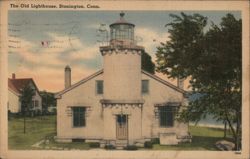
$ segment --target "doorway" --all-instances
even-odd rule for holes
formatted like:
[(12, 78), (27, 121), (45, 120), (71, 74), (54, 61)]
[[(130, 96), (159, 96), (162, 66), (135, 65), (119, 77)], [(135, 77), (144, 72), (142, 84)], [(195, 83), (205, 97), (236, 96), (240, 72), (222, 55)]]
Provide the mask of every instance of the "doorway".
[(119, 139), (123, 140), (128, 138), (128, 115), (120, 114), (121, 115), (116, 115), (116, 133), (117, 139)]

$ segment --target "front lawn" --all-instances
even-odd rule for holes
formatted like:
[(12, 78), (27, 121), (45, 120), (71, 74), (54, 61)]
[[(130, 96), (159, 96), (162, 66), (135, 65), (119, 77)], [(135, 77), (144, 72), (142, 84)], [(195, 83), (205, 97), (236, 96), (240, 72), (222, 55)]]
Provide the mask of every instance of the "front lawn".
[[(91, 149), (89, 144), (84, 142), (64, 143), (58, 143), (53, 139), (56, 134), (56, 116), (42, 116), (30, 118), (30, 117), (26, 119), (26, 134), (23, 133), (23, 117), (12, 117), (9, 121), (9, 138), (8, 136), (9, 142), (9, 149), (19, 150), (36, 149), (45, 149), (64, 150), (75, 149), (86, 150)], [(223, 139), (223, 129), (213, 128), (202, 127), (194, 126), (190, 126), (189, 130), (193, 137), (191, 143), (182, 143), (177, 145), (169, 146), (165, 146), (157, 144), (154, 144), (152, 149), (147, 150), (219, 150), (215, 146), (215, 142)], [(40, 142), (39, 146), (33, 146)], [(43, 140), (47, 140), (49, 142), (44, 142)], [(145, 148), (142, 149), (145, 150)]]
[[(189, 130), (192, 136), (192, 142), (190, 143), (181, 143), (177, 145), (165, 146), (157, 144), (154, 144), (153, 146), (153, 150), (218, 150), (216, 146), (215, 145), (216, 142), (220, 140), (223, 140), (224, 133), (223, 129), (217, 128), (213, 128), (194, 126), (189, 126)], [(230, 137), (231, 135), (228, 131), (228, 136)], [(226, 139), (229, 140), (231, 139)]]
[(49, 116), (29, 117), (26, 118), (26, 132), (24, 135), (23, 130), (24, 130), (23, 125), (23, 117), (11, 117), (8, 123), (8, 131), (9, 149), (23, 150), (30, 149), (35, 149), (32, 145), (42, 140), (47, 136), (55, 135), (56, 133), (56, 116), (52, 115), (54, 116)]

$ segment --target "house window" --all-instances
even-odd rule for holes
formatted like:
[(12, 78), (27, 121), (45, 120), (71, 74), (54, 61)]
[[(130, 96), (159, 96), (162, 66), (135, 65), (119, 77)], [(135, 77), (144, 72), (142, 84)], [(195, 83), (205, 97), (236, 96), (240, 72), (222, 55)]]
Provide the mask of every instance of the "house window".
[(35, 107), (38, 107), (39, 105), (38, 100), (35, 100)]
[(73, 114), (73, 127), (84, 127), (86, 124), (85, 114), (86, 108), (84, 107), (74, 107), (72, 108)]
[(35, 104), (35, 101), (33, 99), (32, 101), (31, 105), (32, 103), (31, 107), (34, 108)]
[(96, 93), (99, 94), (103, 94), (103, 81), (102, 80), (98, 80), (97, 82), (96, 80)]
[(150, 93), (149, 92), (149, 80), (142, 80), (142, 83), (141, 88), (142, 94)]
[(169, 106), (162, 106), (160, 107), (159, 108), (159, 113), (160, 127), (173, 127), (174, 125), (174, 111), (173, 107)]

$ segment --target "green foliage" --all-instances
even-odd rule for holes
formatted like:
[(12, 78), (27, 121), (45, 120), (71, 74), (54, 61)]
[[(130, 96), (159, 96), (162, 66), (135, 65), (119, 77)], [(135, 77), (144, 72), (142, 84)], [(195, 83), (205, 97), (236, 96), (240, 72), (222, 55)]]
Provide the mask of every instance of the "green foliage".
[[(161, 44), (157, 49), (157, 71), (164, 73), (173, 78), (184, 78), (191, 77), (190, 85), (193, 90), (193, 93), (200, 93), (203, 95), (196, 100), (190, 102), (188, 107), (180, 116), (180, 120), (185, 121), (198, 121), (203, 118), (208, 114), (212, 114), (216, 120), (226, 121), (229, 125), (232, 131), (237, 149), (239, 149), (239, 141), (241, 134), (241, 89), (242, 82), (241, 59), (242, 47), (241, 38), (242, 31), (241, 29), (242, 21), (235, 19), (233, 15), (229, 14), (222, 18), (222, 20), (219, 26), (212, 24), (206, 32), (207, 22), (207, 18), (199, 14), (187, 15), (181, 12), (181, 16), (175, 15), (170, 15), (174, 18), (173, 22), (166, 25), (169, 29), (170, 37), (170, 41)], [(232, 126), (236, 123), (236, 128)]]
[(160, 142), (159, 138), (153, 138), (155, 139), (151, 139), (152, 144), (159, 144)]
[(135, 151), (133, 150), (138, 150), (138, 147), (135, 145), (128, 145), (123, 149), (128, 150), (130, 150)]
[(90, 142), (89, 144), (90, 148), (99, 148), (100, 147), (100, 143), (98, 142)]
[(146, 141), (144, 144), (144, 148), (152, 149), (151, 148), (153, 147), (153, 143), (150, 141)]
[(35, 94), (35, 92), (33, 88), (29, 85), (25, 86), (21, 91), (21, 95), (20, 99), (21, 105), (21, 111), (23, 114), (28, 112), (32, 110), (33, 106), (32, 105), (32, 98)]
[(152, 74), (156, 73), (155, 72), (155, 65), (152, 61), (152, 59), (150, 55), (146, 52), (142, 52), (141, 57), (141, 66), (142, 70), (144, 70)]
[(114, 145), (110, 144), (107, 145), (106, 144), (104, 148), (108, 150), (112, 150), (116, 149)]
[(48, 107), (51, 106), (56, 106), (56, 100), (54, 96), (54, 93), (43, 91), (41, 91), (40, 94), (42, 98), (42, 105), (43, 111), (48, 112)]

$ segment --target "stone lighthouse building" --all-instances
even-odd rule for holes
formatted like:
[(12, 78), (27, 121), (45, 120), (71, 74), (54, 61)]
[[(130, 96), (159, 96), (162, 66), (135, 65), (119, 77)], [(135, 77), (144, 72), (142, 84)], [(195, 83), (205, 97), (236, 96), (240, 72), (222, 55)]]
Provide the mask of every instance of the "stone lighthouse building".
[(70, 142), (76, 140), (81, 140), (87, 142), (100, 142), (101, 146), (111, 144), (117, 147), (123, 147), (127, 145), (143, 145), (144, 141), (149, 141), (154, 138), (159, 138), (161, 144), (166, 145), (170, 145), (189, 140), (189, 136), (187, 124), (177, 122), (175, 119), (177, 113), (181, 111), (183, 106), (186, 104), (185, 91), (181, 88), (171, 84), (164, 80), (141, 69), (141, 54), (144, 50), (144, 47), (136, 45), (134, 37), (134, 33), (135, 25), (124, 20), (124, 13), (121, 13), (118, 21), (110, 25), (110, 38), (109, 45), (100, 47), (100, 52), (104, 62), (103, 69), (91, 75), (72, 85), (70, 83), (70, 73), (71, 69), (68, 65), (65, 69), (65, 89), (60, 92), (56, 95), (57, 99), (58, 108), (57, 125), (57, 140), (63, 142)]

